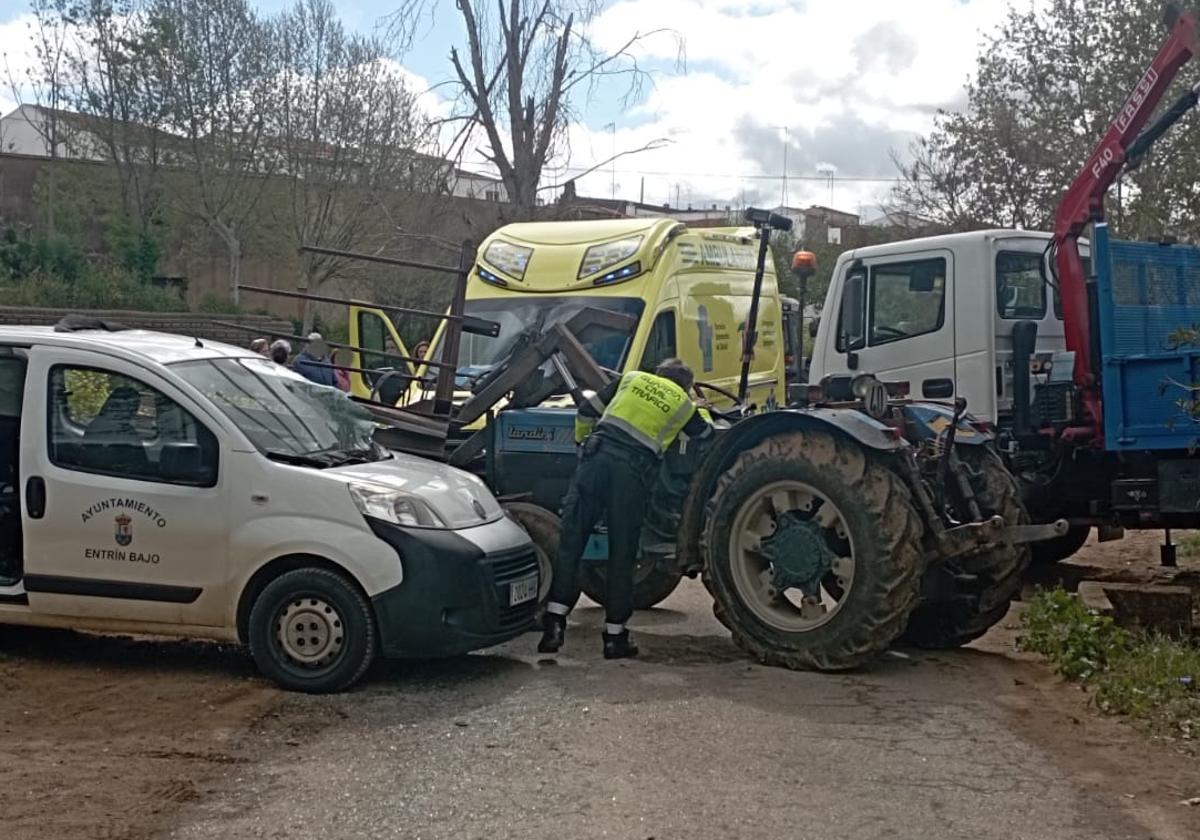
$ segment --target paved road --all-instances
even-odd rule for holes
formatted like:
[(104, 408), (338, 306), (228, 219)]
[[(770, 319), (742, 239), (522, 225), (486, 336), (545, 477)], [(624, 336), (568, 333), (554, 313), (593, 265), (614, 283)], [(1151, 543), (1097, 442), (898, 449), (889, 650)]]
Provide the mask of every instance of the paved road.
[(702, 586), (688, 581), (663, 608), (637, 617), (644, 657), (636, 662), (604, 662), (599, 656), (599, 610), (578, 610), (565, 654), (551, 665), (533, 654), (534, 636), (484, 654), (443, 662), (382, 667), (359, 692), (332, 698), (293, 698), (257, 732), (260, 761), (230, 769), (217, 795), (189, 808), (173, 835), (182, 838), (256, 837), (553, 838), (854, 838), (1004, 838), (1161, 838), (1190, 836), (1181, 823), (1157, 825), (1111, 789), (1111, 779), (1088, 778), (1086, 757), (1064, 765), (1057, 746), (1022, 726), (1022, 683), (1005, 657), (976, 651), (888, 657), (869, 672), (834, 676), (762, 668), (745, 660), (714, 621)]

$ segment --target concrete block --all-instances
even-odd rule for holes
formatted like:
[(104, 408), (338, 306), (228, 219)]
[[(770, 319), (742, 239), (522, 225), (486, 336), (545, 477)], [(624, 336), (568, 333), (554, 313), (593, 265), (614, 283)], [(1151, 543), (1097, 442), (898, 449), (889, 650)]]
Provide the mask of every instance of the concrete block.
[[(1111, 614), (1118, 625), (1127, 628), (1159, 633), (1176, 638), (1189, 638), (1193, 630), (1192, 595), (1189, 587), (1150, 584), (1111, 583), (1098, 583), (1112, 609)], [(1080, 584), (1081, 593), (1085, 584)]]
[(1079, 582), (1076, 595), (1084, 607), (1099, 614), (1112, 616), (1113, 612), (1113, 605), (1104, 590), (1104, 584), (1098, 581), (1087, 580)]

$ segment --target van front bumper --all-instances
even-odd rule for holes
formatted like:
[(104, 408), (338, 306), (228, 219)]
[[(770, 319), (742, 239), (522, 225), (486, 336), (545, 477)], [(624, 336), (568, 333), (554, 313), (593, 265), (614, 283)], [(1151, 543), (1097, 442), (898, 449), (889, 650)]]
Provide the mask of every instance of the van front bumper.
[[(538, 560), (528, 536), (507, 517), (495, 522), (462, 531), (410, 528), (368, 518), (368, 523), (376, 536), (390, 545), (399, 556), (403, 572), (403, 582), (372, 597), (383, 655), (392, 658), (431, 658), (453, 656), (502, 643), (532, 629), (537, 603)], [(510, 605), (513, 584), (533, 579), (534, 597), (517, 605)]]

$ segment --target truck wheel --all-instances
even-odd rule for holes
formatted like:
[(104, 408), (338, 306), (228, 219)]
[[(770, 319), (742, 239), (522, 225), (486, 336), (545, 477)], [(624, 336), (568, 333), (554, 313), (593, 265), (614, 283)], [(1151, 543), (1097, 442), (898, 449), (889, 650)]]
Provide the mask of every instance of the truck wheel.
[(374, 617), (369, 603), (361, 591), (340, 574), (322, 568), (308, 567), (286, 572), (267, 584), (254, 603), (249, 618), (249, 639), (251, 652), (260, 671), (284, 689), (309, 693), (327, 693), (343, 690), (359, 680), (373, 661), (377, 646)]
[[(670, 596), (678, 586), (683, 574), (659, 562), (639, 560), (634, 569), (634, 610), (646, 610), (652, 608)], [(599, 563), (583, 562), (580, 569), (580, 580), (582, 591), (593, 601), (603, 607), (606, 594), (606, 567)]]
[(543, 605), (549, 594), (553, 572), (553, 565), (557, 558), (561, 531), (561, 520), (556, 514), (535, 504), (524, 502), (508, 502), (503, 505), (506, 512), (528, 533), (534, 544), (538, 562), (539, 580), (538, 603)]
[(709, 503), (701, 545), (706, 561), (703, 580), (715, 600), (714, 613), (732, 631), (734, 642), (763, 663), (798, 669), (839, 670), (855, 667), (884, 650), (899, 636), (918, 600), (918, 581), (923, 568), (921, 545), (922, 526), (904, 481), (856, 445), (824, 432), (798, 432), (772, 437), (741, 454), (721, 478)]
[[(1030, 562), (1030, 551), (1027, 545), (1001, 544), (987, 552), (947, 561), (947, 569), (955, 582), (956, 590), (950, 598), (921, 604), (910, 617), (905, 639), (916, 646), (935, 649), (959, 647), (981, 636), (1006, 614), (1013, 598), (1019, 594), (1023, 575)], [(971, 485), (982, 513), (986, 516), (1001, 515), (1009, 525), (1028, 524), (1029, 517), (1021, 501), (1017, 482), (992, 450), (982, 447), (960, 447), (959, 458), (971, 474)]]
[(1069, 558), (1079, 551), (1087, 541), (1091, 530), (1090, 526), (1072, 526), (1065, 535), (1049, 540), (1033, 543), (1031, 547), (1032, 561), (1033, 565), (1050, 565)]

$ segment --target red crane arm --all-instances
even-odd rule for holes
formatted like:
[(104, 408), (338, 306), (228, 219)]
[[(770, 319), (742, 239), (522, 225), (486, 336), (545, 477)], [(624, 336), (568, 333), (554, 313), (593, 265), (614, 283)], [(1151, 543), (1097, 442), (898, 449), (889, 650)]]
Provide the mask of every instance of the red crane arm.
[(1168, 10), (1168, 21), (1171, 31), (1166, 41), (1129, 96), (1083, 169), (1076, 177), (1057, 208), (1054, 233), (1055, 265), (1062, 303), (1067, 348), (1075, 353), (1074, 379), (1082, 394), (1085, 419), (1099, 436), (1103, 425), (1097, 372), (1092, 370), (1092, 343), (1086, 282), (1077, 240), (1089, 223), (1104, 219), (1104, 196), (1125, 164), (1127, 151), (1147, 123), (1167, 89), (1181, 68), (1198, 52), (1196, 19), (1192, 13)]

